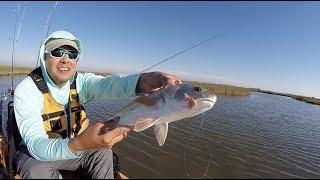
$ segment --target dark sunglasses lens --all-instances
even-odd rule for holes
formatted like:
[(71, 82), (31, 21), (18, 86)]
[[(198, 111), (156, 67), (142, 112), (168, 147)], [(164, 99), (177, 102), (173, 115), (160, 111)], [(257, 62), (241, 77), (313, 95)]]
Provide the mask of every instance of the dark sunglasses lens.
[(68, 57), (71, 59), (77, 59), (78, 56), (78, 52), (76, 51), (68, 51)]
[(51, 55), (55, 57), (62, 57), (65, 51), (64, 49), (56, 49), (52, 51), (51, 50)]

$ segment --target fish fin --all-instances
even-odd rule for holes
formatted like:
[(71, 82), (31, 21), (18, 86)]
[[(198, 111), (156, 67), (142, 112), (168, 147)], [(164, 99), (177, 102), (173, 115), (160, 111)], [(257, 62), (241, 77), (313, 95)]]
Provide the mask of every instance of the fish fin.
[(162, 146), (164, 143), (166, 139), (168, 130), (168, 123), (161, 123), (163, 124), (156, 125), (154, 128), (155, 133), (159, 146)]
[(142, 131), (150, 127), (156, 122), (160, 119), (158, 118), (159, 119), (153, 118), (140, 118), (136, 123), (134, 130), (135, 131)]

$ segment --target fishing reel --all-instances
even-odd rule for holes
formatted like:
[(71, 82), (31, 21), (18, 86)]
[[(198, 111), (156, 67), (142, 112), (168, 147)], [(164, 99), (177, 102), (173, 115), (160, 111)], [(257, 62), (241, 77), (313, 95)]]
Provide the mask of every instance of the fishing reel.
[(1, 97), (1, 101), (4, 101), (8, 98), (7, 93), (5, 90), (4, 92), (0, 93), (2, 94)]
[(12, 98), (14, 94), (14, 89), (11, 85), (10, 89), (8, 89), (7, 94), (11, 96)]
[(8, 99), (9, 95), (11, 97), (13, 97), (14, 91), (14, 90), (12, 87), (6, 91), (3, 91), (1, 94), (1, 100), (2, 102)]

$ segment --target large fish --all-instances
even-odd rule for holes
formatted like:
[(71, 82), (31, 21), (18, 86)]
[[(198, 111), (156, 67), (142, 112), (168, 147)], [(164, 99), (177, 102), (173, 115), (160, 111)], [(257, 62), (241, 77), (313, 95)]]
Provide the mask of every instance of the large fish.
[(129, 126), (134, 127), (134, 131), (142, 131), (154, 125), (154, 130), (159, 146), (162, 146), (165, 142), (168, 130), (168, 123), (191, 117), (204, 112), (212, 108), (217, 99), (216, 95), (203, 88), (189, 84), (177, 84), (175, 85), (168, 85), (161, 89), (152, 93), (147, 96), (140, 96), (133, 101), (122, 110), (114, 116), (120, 116), (120, 119), (116, 126)]

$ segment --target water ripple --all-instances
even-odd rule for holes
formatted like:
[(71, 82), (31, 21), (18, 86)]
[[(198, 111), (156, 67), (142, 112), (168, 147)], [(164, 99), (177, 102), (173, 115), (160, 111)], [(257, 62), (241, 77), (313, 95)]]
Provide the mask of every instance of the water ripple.
[[(320, 178), (320, 106), (306, 103), (282, 96), (258, 93), (253, 93), (249, 96), (239, 97), (219, 97), (214, 107), (204, 114), (203, 124), (197, 134), (193, 136), (201, 124), (202, 115), (175, 122), (169, 124), (169, 130), (165, 144), (159, 147), (152, 128), (139, 132), (129, 132), (127, 138), (114, 145), (113, 150), (118, 154), (122, 171), (131, 178), (186, 178), (199, 177), (209, 163), (208, 171), (203, 178), (275, 178), (288, 178), (315, 179)], [(92, 123), (99, 121), (103, 122), (119, 111), (128, 104), (131, 100), (100, 100), (90, 102), (85, 105), (88, 116)], [(8, 79), (0, 79), (0, 88), (5, 90), (4, 84), (7, 84)], [(6, 107), (2, 113), (6, 115)], [(188, 176), (185, 169), (192, 175)], [(190, 140), (189, 147), (185, 147)]]

